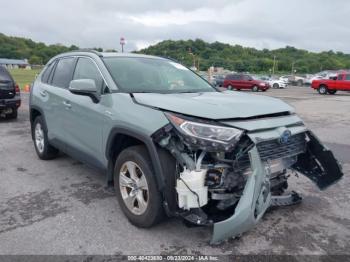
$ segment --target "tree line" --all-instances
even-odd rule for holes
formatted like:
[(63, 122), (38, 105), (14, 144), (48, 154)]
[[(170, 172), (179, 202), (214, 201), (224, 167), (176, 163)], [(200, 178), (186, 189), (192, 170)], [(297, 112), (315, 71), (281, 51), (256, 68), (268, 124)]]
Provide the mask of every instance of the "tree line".
[[(47, 45), (41, 42), (35, 42), (30, 39), (19, 37), (7, 36), (1, 33), (0, 34), (0, 58), (19, 59), (28, 59), (29, 64), (41, 65), (45, 64), (54, 56), (61, 53), (80, 49), (77, 45), (66, 46), (59, 44)], [(91, 48), (98, 51), (103, 51), (103, 48)], [(108, 50), (111, 51), (116, 51), (114, 50)]]
[[(341, 52), (327, 51), (317, 53), (289, 46), (282, 48), (271, 50), (266, 49), (260, 50), (253, 48), (227, 44), (219, 42), (208, 43), (200, 39), (194, 40), (182, 40), (176, 41), (170, 40), (166, 40), (137, 52), (152, 55), (167, 57), (174, 59), (190, 67), (195, 64), (201, 70), (207, 70), (210, 66), (221, 67), (231, 70), (241, 72), (271, 72), (272, 68), (277, 72), (290, 72), (296, 70), (297, 73), (313, 73), (328, 69), (350, 69), (350, 54), (346, 54)], [(66, 46), (59, 44), (48, 45), (25, 38), (8, 36), (0, 33), (0, 58), (28, 59), (30, 64), (44, 64), (52, 57), (60, 53), (79, 49), (77, 45)], [(92, 48), (99, 51), (103, 51), (103, 48)], [(109, 51), (117, 51), (115, 50), (106, 50)]]
[(317, 53), (289, 46), (273, 50), (264, 49), (260, 50), (248, 47), (243, 47), (240, 45), (232, 45), (218, 42), (208, 43), (200, 39), (194, 40), (178, 40), (180, 41), (167, 40), (139, 51), (139, 53), (162, 56), (172, 58), (188, 66), (196, 65), (201, 70), (207, 70), (210, 66), (219, 67), (223, 67), (230, 70), (241, 72), (252, 72), (256, 73), (263, 72), (267, 73), (271, 72), (274, 67), (274, 72), (279, 72), (290, 73), (295, 70), (298, 73), (313, 73), (325, 70), (347, 69), (350, 68), (350, 54), (345, 54), (341, 52), (328, 51)]

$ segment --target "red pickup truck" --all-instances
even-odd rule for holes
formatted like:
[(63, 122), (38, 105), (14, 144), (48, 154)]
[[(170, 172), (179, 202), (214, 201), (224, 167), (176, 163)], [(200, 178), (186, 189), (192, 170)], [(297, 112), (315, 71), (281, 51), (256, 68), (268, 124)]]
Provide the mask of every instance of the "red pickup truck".
[(340, 73), (336, 76), (331, 78), (332, 79), (323, 79), (313, 80), (311, 86), (311, 87), (319, 92), (319, 93), (324, 95), (328, 93), (329, 94), (334, 94), (338, 91), (350, 91), (350, 72), (346, 72), (348, 73)]

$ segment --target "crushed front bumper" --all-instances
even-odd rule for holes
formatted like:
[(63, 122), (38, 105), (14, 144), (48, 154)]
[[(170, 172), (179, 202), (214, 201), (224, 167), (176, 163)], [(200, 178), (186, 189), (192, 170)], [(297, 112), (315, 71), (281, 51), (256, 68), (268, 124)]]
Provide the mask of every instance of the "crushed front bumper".
[[(251, 229), (260, 219), (271, 204), (271, 196), (268, 171), (260, 158), (256, 145), (249, 152), (252, 172), (247, 181), (242, 195), (237, 205), (233, 216), (227, 219), (214, 224), (213, 235), (211, 240), (211, 244), (216, 244), (227, 238), (237, 236)], [(298, 155), (298, 161), (291, 167), (295, 170), (306, 176), (314, 182), (322, 190), (340, 180), (343, 175), (341, 167), (331, 151), (324, 146), (310, 130), (305, 132), (307, 136), (306, 150), (305, 153)], [(273, 134), (269, 132), (264, 132), (250, 137), (257, 143), (260, 139), (270, 139)], [(303, 130), (296, 128), (292, 130), (292, 134), (298, 133)]]
[(269, 190), (269, 178), (261, 161), (256, 147), (254, 147), (249, 153), (252, 169), (252, 173), (248, 179), (242, 195), (235, 210), (235, 214), (231, 217), (223, 221), (214, 224), (214, 230), (211, 242), (211, 244), (217, 243), (229, 237), (237, 236), (253, 227), (260, 219), (270, 205), (271, 198), (271, 194)]

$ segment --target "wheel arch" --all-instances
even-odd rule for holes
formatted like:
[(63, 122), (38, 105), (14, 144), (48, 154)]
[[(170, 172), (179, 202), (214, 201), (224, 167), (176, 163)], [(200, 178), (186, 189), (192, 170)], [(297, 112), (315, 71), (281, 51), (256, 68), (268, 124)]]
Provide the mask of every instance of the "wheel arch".
[(163, 191), (165, 185), (165, 181), (164, 176), (162, 170), (161, 164), (156, 145), (154, 143), (151, 137), (134, 130), (126, 129), (128, 128), (115, 127), (111, 131), (108, 137), (106, 145), (106, 150), (105, 154), (108, 161), (107, 182), (112, 185), (113, 181), (113, 176), (115, 161), (119, 154), (125, 149), (131, 146), (138, 145), (144, 145), (148, 151), (152, 164), (153, 169), (155, 173), (157, 185), (159, 190)]
[(40, 108), (35, 106), (31, 106), (30, 109), (30, 117), (31, 133), (32, 138), (34, 141), (34, 137), (33, 126), (35, 120), (38, 116), (42, 116), (44, 123), (45, 127), (44, 125), (45, 130), (47, 127), (44, 113), (43, 112)]

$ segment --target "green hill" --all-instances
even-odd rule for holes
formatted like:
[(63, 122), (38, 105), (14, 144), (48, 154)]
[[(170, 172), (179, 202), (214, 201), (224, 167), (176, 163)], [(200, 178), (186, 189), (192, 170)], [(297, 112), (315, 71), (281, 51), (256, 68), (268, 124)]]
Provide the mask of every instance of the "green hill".
[(78, 49), (78, 47), (73, 45), (69, 47), (64, 46), (59, 44), (53, 45), (47, 45), (43, 43), (39, 42), (35, 42), (30, 39), (18, 37), (7, 36), (1, 33), (0, 34), (0, 58), (24, 59), (28, 59), (30, 63), (35, 64), (44, 64), (52, 57), (60, 53), (72, 50)]
[[(199, 39), (194, 40), (181, 40), (177, 41), (167, 40), (136, 52), (141, 53), (169, 57), (175, 59), (188, 66), (193, 66), (193, 55), (190, 54), (189, 49), (196, 56), (196, 67), (199, 59), (199, 66), (201, 70), (206, 70), (211, 66), (224, 67), (228, 69), (237, 71), (262, 72), (268, 73), (273, 66), (273, 59), (276, 58), (275, 68), (277, 72), (283, 72), (290, 73), (293, 64), (298, 73), (311, 73), (329, 69), (341, 69), (350, 68), (350, 54), (330, 51), (317, 53), (295, 48), (290, 46), (283, 48), (272, 50), (265, 49), (259, 50), (238, 45), (231, 45), (219, 42), (209, 43)], [(23, 59), (27, 58), (31, 64), (45, 64), (52, 57), (60, 53), (72, 50), (79, 49), (74, 44), (68, 47), (60, 44), (48, 45), (25, 38), (8, 36), (0, 33), (0, 57), (5, 58)], [(93, 48), (97, 50), (102, 51), (102, 48)]]
[(224, 67), (228, 69), (238, 71), (261, 72), (269, 72), (273, 65), (274, 55), (276, 59), (276, 68), (278, 72), (284, 72), (291, 73), (293, 63), (297, 73), (312, 73), (328, 69), (339, 69), (350, 68), (350, 54), (345, 54), (341, 52), (336, 52), (330, 51), (317, 53), (295, 48), (290, 46), (283, 48), (272, 50), (265, 49), (259, 50), (253, 48), (243, 47), (239, 45), (231, 45), (218, 42), (208, 43), (196, 38), (196, 40), (178, 41), (167, 40), (139, 51), (139, 53), (169, 57), (177, 60), (189, 66), (193, 66), (193, 57), (189, 52), (189, 50), (199, 58), (199, 64), (200, 70), (206, 70), (211, 66)]

